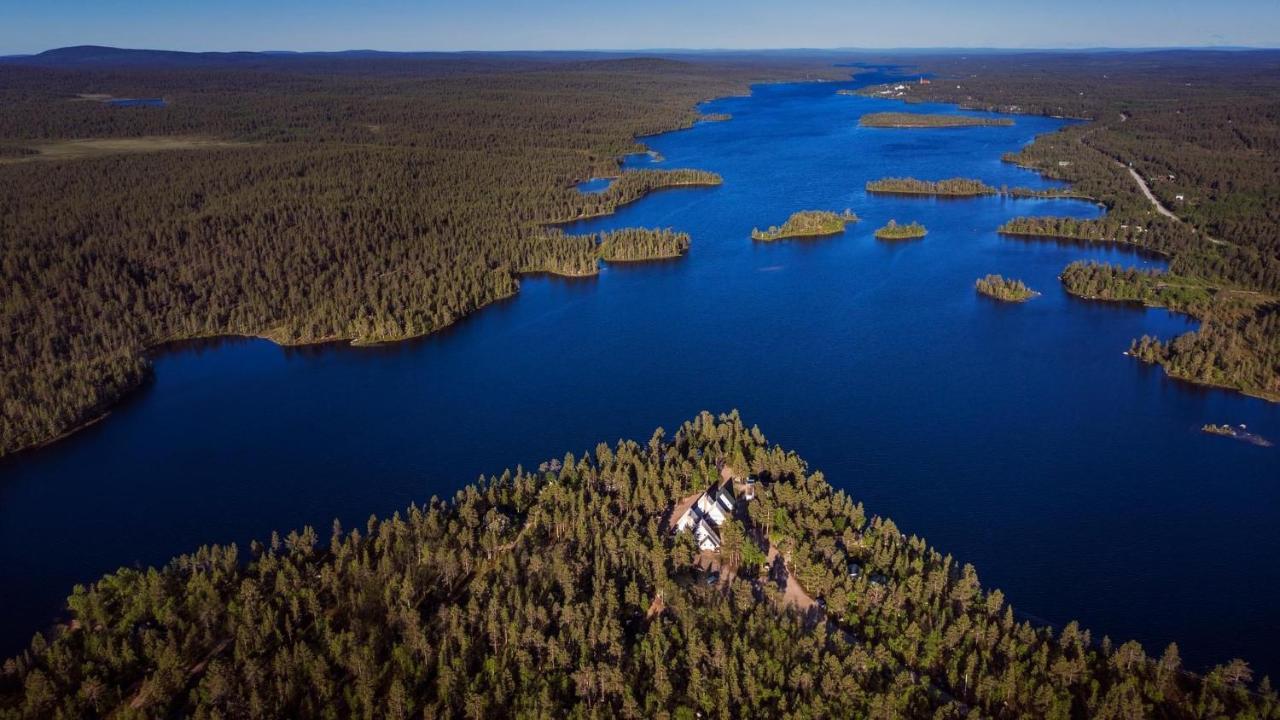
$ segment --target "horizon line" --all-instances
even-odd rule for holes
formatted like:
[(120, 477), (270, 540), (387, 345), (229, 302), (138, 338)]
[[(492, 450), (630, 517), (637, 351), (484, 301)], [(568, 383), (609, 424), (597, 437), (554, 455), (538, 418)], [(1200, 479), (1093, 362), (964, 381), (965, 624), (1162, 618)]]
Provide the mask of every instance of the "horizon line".
[(293, 49), (267, 48), (254, 50), (242, 49), (183, 49), (160, 47), (129, 47), (89, 43), (53, 47), (31, 52), (0, 51), (0, 58), (38, 57), (46, 53), (76, 48), (98, 48), (107, 50), (201, 54), (332, 54), (359, 53), (408, 54), (509, 54), (520, 53), (539, 54), (562, 53), (638, 53), (645, 54), (668, 53), (801, 53), (977, 52), (1022, 53), (1050, 52), (1055, 53), (1070, 53), (1188, 51), (1257, 51), (1280, 50), (1279, 42), (1274, 44), (1249, 45), (1227, 44), (1175, 45), (1010, 47), (983, 45), (894, 46), (890, 47), (855, 46), (815, 47), (712, 47), (552, 48), (460, 49), (383, 49), (364, 47), (350, 47), (339, 49)]

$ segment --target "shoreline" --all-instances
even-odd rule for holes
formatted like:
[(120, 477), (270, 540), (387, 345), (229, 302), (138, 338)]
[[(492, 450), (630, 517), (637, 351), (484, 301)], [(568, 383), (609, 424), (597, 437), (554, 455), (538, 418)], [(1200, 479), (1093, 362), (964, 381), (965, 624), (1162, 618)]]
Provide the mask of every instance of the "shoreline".
[[(549, 270), (538, 270), (512, 273), (517, 285), (511, 293), (494, 298), (460, 314), (448, 323), (424, 332), (402, 336), (369, 340), (339, 336), (290, 341), (281, 340), (270, 332), (252, 333), (231, 332), (168, 338), (147, 344), (136, 352), (146, 363), (144, 380), (120, 389), (114, 396), (104, 402), (102, 412), (91, 411), (87, 418), (77, 422), (51, 437), (43, 438), (7, 451), (0, 450), (0, 464), (27, 453), (49, 448), (108, 418), (119, 405), (135, 396), (152, 372), (153, 355), (165, 352), (165, 346), (184, 342), (259, 339), (268, 341), (283, 349), (342, 344), (354, 348), (371, 348), (417, 340), (445, 331), (497, 302), (511, 300), (519, 295), (519, 278), (541, 274), (568, 279), (584, 279), (599, 276), (599, 268), (593, 273), (566, 273)], [(720, 187), (724, 179), (718, 178), (717, 182), (685, 181), (650, 189), (630, 199), (616, 204), (610, 210), (569, 219), (534, 222), (534, 227), (552, 227), (615, 214), (618, 209), (664, 190), (703, 187)], [(676, 118), (671, 128), (648, 135), (633, 138), (639, 145), (641, 137), (649, 137), (691, 129), (698, 123), (697, 105), (724, 97), (749, 97), (755, 84), (749, 82), (745, 92), (739, 95), (724, 95), (697, 103), (690, 109), (694, 116)], [(610, 262), (633, 263), (682, 258), (684, 254), (667, 257)], [(642, 152), (654, 158), (662, 158), (656, 151), (646, 148)], [(778, 80), (771, 83), (814, 81), (788, 81)], [(615, 159), (634, 153), (624, 153)]]

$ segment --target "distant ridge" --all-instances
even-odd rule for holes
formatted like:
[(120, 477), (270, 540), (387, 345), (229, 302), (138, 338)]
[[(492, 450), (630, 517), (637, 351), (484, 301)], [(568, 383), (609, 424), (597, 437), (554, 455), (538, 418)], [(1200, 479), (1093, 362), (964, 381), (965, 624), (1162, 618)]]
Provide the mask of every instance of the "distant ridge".
[(719, 58), (728, 60), (758, 57), (838, 58), (846, 60), (853, 56), (875, 59), (952, 55), (1100, 55), (1115, 54), (1161, 56), (1170, 57), (1219, 53), (1276, 53), (1277, 49), (1219, 46), (1172, 48), (1054, 48), (1032, 49), (972, 48), (911, 48), (877, 49), (868, 48), (718, 49), (649, 48), (629, 50), (594, 50), (426, 51), (392, 51), (365, 49), (334, 51), (295, 51), (289, 50), (196, 52), (190, 51), (120, 48), (96, 45), (81, 45), (52, 49), (36, 54), (0, 56), (0, 64), (71, 68), (82, 67), (169, 67), (174, 68), (279, 66), (283, 64), (315, 65), (328, 61), (356, 59), (394, 61), (449, 60), (481, 64), (518, 59), (557, 63), (581, 61), (667, 58), (692, 61)]
[(277, 66), (281, 64), (313, 64), (326, 61), (357, 59), (395, 61), (450, 60), (472, 62), (491, 60), (533, 59), (551, 62), (602, 60), (617, 60), (642, 56), (651, 54), (636, 52), (562, 51), (532, 52), (519, 51), (501, 52), (405, 52), (362, 49), (339, 51), (296, 51), (282, 50), (260, 51), (198, 52), (167, 50), (131, 49), (92, 45), (80, 45), (53, 49), (32, 55), (0, 56), (0, 64), (9, 64), (58, 68), (97, 67), (161, 67), (180, 68)]

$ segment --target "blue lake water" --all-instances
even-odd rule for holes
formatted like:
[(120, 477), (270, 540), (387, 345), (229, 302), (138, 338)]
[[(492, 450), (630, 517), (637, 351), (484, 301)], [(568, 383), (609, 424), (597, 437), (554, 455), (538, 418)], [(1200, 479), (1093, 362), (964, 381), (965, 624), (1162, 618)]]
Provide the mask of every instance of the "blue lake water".
[[(157, 356), (155, 380), (102, 422), (60, 444), (0, 463), (0, 644), (7, 655), (52, 618), (71, 586), (122, 565), (158, 563), (204, 543), (241, 541), (310, 523), (326, 530), (335, 516), (350, 524), (455, 490), (483, 473), (589, 450), (600, 440), (646, 439), (657, 425), (671, 429), (700, 410), (735, 409), (877, 512), (978, 568), (985, 584), (1002, 588), (1018, 610), (1061, 624), (1077, 618), (1099, 637), (1138, 638), (1155, 654), (1174, 639), (1193, 668), (1241, 655), (1263, 670), (1280, 670), (1280, 563), (1280, 451), (1199, 433), (1203, 422), (1242, 423), (1280, 441), (1280, 408), (1262, 401), (1179, 383), (1122, 355), (1132, 337), (1184, 333), (1194, 325), (1166, 311), (1078, 301), (1064, 294), (1056, 277), (1067, 263), (1084, 258), (1159, 267), (1128, 250), (1001, 238), (993, 230), (1017, 214), (1099, 215), (1088, 202), (992, 199), (944, 200), (867, 196), (863, 183), (882, 176), (975, 177), (994, 185), (1049, 185), (1035, 175), (1002, 163), (999, 156), (1061, 126), (1058, 119), (1019, 117), (1014, 127), (926, 130), (859, 129), (860, 113), (899, 108), (895, 102), (835, 95), (853, 83), (759, 85), (751, 96), (716, 100), (702, 109), (734, 118), (644, 140), (661, 155), (628, 158), (628, 165), (704, 168), (723, 175), (722, 187), (661, 191), (608, 217), (569, 226), (575, 232), (627, 226), (669, 226), (692, 234), (690, 255), (674, 262), (609, 267), (593, 280), (526, 279), (520, 294), (436, 336), (384, 347), (283, 349), (263, 340), (237, 340), (185, 346)], [(749, 230), (782, 222), (793, 210), (847, 208), (864, 218), (840, 236), (818, 241), (752, 243)], [(1044, 295), (1022, 305), (999, 304), (974, 294), (974, 279), (992, 272), (1021, 278)], [(927, 224), (928, 238), (898, 245), (874, 241), (872, 231), (891, 218)], [(911, 106), (918, 112), (958, 112), (946, 106)]]
[(613, 178), (592, 178), (577, 185), (577, 189), (582, 192), (591, 194), (603, 192), (609, 188), (613, 182)]
[(107, 104), (118, 107), (163, 107), (167, 105), (167, 101), (162, 98), (121, 98), (106, 100)]

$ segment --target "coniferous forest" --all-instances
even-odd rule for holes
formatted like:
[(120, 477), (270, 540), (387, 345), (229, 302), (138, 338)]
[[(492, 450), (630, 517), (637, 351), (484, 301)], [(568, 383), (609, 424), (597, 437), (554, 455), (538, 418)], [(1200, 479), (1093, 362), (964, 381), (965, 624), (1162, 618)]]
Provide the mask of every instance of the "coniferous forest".
[[(515, 294), (521, 273), (592, 274), (598, 258), (628, 260), (679, 255), (687, 242), (667, 235), (620, 235), (598, 244), (557, 231), (547, 225), (602, 214), (655, 190), (719, 184), (715, 174), (687, 169), (626, 171), (605, 193), (582, 194), (573, 185), (587, 177), (618, 174), (618, 156), (643, 149), (634, 138), (695, 123), (697, 100), (744, 91), (751, 80), (848, 76), (824, 63), (794, 61), (683, 62), (655, 59), (576, 61), (433, 57), (232, 59), (125, 63), (128, 51), (114, 51), (104, 67), (0, 65), (0, 266), (5, 290), (0, 312), (0, 455), (47, 442), (98, 416), (148, 376), (147, 350), (170, 341), (221, 335), (263, 336), (285, 345), (344, 340), (370, 344), (431, 333), (494, 301)], [(93, 99), (105, 96), (166, 98), (165, 107), (120, 108)], [(81, 140), (134, 139), (130, 152), (85, 153)], [(172, 137), (220, 141), (188, 148), (147, 151), (147, 142)]]
[[(449, 501), (434, 500), (357, 528), (304, 529), (244, 547), (206, 547), (157, 569), (123, 569), (71, 594), (71, 619), (4, 664), (0, 677), (0, 717), (588, 717), (1151, 718), (1280, 717), (1276, 693), (1237, 659), (1198, 675), (1184, 671), (1175, 644), (1152, 658), (1135, 642), (1116, 643), (1071, 623), (1057, 631), (1022, 620), (997, 589), (981, 587), (976, 571), (877, 516), (736, 416), (703, 414), (668, 436), (659, 428), (647, 443), (599, 444), (591, 454), (551, 459), (534, 471), (508, 471), (463, 488)], [(729, 476), (756, 479), (757, 495), (724, 526), (719, 575), (708, 582), (688, 533), (673, 534), (667, 520), (673, 503)], [(778, 579), (792, 575), (818, 603), (803, 612), (785, 603)], [(773, 561), (760, 551), (768, 543), (778, 551)]]
[[(1191, 304), (1174, 301), (1169, 307), (1190, 313), (1202, 322), (1199, 330), (1174, 338), (1135, 341), (1134, 357), (1161, 365), (1172, 376), (1280, 401), (1280, 336), (1276, 332), (1280, 303), (1280, 68), (1280, 52), (1245, 53), (1184, 51), (1136, 54), (1029, 54), (1014, 58), (938, 56), (918, 59), (921, 68), (935, 75), (934, 83), (903, 85), (904, 100), (954, 102), (969, 108), (1011, 113), (1033, 113), (1090, 120), (1043, 136), (1006, 160), (1072, 183), (1069, 194), (1092, 198), (1106, 205), (1107, 215), (1098, 220), (1045, 217), (1014, 218), (999, 229), (1004, 234), (1078, 241), (1130, 243), (1167, 257), (1178, 286), (1195, 285), (1211, 302)], [(1153, 294), (1136, 286), (1116, 294), (1114, 284), (1127, 281), (1121, 267), (1109, 274), (1110, 294), (1085, 293), (1099, 299), (1136, 299), (1159, 304), (1178, 293)], [(1136, 174), (1168, 214), (1161, 213), (1143, 193)], [(1078, 270), (1063, 276), (1078, 282), (1082, 276)], [(1058, 194), (1012, 191), (1015, 196)], [(875, 95), (880, 86), (863, 91)]]

